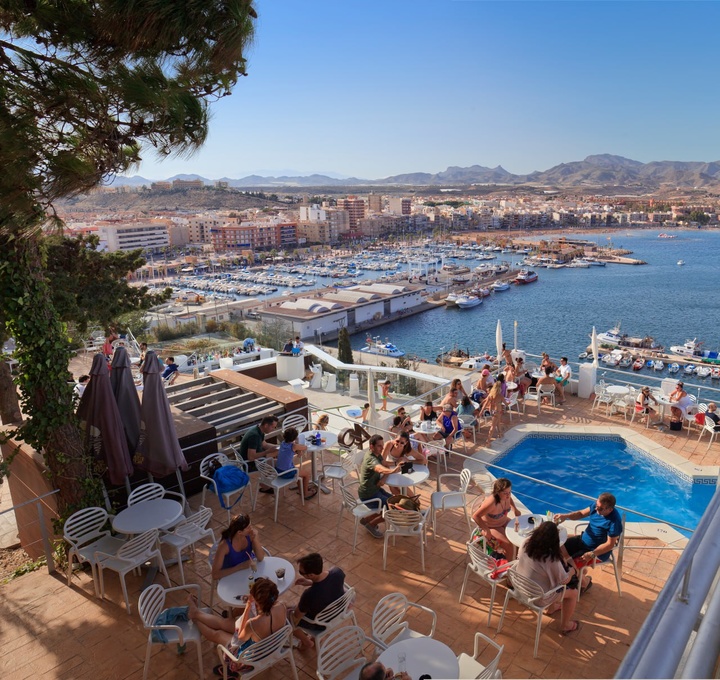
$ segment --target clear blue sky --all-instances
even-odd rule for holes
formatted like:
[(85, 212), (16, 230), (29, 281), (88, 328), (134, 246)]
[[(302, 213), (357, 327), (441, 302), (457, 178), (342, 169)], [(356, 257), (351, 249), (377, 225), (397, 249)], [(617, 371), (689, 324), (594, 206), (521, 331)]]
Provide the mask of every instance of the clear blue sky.
[(150, 152), (137, 173), (154, 180), (180, 173), (196, 173), (209, 178), (240, 177), (253, 172), (268, 174), (286, 170), (330, 172), (365, 178), (379, 178), (406, 172), (439, 172), (450, 166), (501, 166), (514, 173), (530, 172), (598, 153), (613, 153), (644, 162), (659, 160), (711, 161), (720, 159), (720, 89), (717, 76), (720, 2), (601, 1), (535, 2), (447, 0), (255, 0), (259, 15), (255, 41), (249, 56), (249, 76), (240, 80), (232, 95), (213, 105), (209, 141), (194, 157), (156, 162)]

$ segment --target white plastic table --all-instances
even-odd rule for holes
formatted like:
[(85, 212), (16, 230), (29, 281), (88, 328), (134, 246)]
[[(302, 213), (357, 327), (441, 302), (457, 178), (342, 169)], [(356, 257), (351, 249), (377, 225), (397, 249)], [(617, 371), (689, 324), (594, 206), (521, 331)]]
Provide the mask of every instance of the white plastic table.
[(605, 388), (606, 393), (616, 397), (625, 396), (630, 393), (630, 389), (626, 386), (611, 385)]
[[(509, 541), (516, 547), (521, 547), (525, 541), (529, 537), (536, 526), (546, 520), (545, 516), (537, 514), (523, 514), (518, 518), (519, 524), (518, 530), (515, 529), (515, 519), (511, 518), (510, 522), (506, 527), (506, 535)], [(567, 539), (567, 529), (562, 526), (558, 526), (560, 545), (564, 545)], [(531, 525), (528, 521), (530, 517), (535, 517), (535, 524)]]
[(429, 468), (425, 465), (413, 463), (413, 472), (405, 474), (401, 473), (392, 473), (387, 476), (385, 482), (388, 486), (403, 487), (407, 487), (414, 486), (428, 479), (429, 475)]
[[(329, 494), (331, 490), (323, 484), (319, 477), (317, 469), (317, 454), (322, 452), (327, 448), (337, 445), (338, 441), (338, 437), (335, 433), (323, 430), (314, 430), (301, 433), (299, 437), (300, 443), (306, 446), (308, 451), (312, 456), (311, 461), (312, 471), (311, 473), (313, 482), (321, 489), (323, 493)], [(310, 443), (312, 439), (319, 433), (321, 436), (321, 442), (319, 446)]]
[(160, 498), (146, 501), (130, 506), (116, 515), (112, 521), (113, 529), (117, 532), (132, 535), (138, 535), (153, 529), (166, 529), (172, 526), (181, 518), (183, 510), (181, 503), (171, 499)]
[(406, 670), (412, 680), (419, 680), (421, 675), (428, 675), (432, 678), (440, 678), (448, 680), (459, 678), (459, 664), (456, 656), (452, 649), (443, 643), (433, 638), (425, 637), (404, 640), (391, 645), (377, 658), (386, 668), (391, 668), (395, 673), (399, 672), (398, 660), (400, 654), (404, 654)]
[[(220, 600), (231, 607), (243, 607), (249, 593), (248, 580), (251, 572), (249, 568), (239, 570), (230, 575), (220, 579), (217, 586), (217, 592)], [(295, 570), (292, 564), (283, 558), (270, 556), (266, 556), (263, 560), (257, 563), (257, 570), (254, 578), (263, 577), (272, 580), (277, 586), (280, 594), (286, 591), (295, 583)], [(280, 579), (276, 576), (276, 570), (285, 568), (284, 578)]]

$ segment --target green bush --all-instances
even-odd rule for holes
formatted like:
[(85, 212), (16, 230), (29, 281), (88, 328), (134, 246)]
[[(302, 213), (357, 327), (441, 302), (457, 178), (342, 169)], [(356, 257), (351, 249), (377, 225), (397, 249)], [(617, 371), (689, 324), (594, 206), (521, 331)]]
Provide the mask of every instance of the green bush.
[(174, 328), (170, 328), (169, 326), (157, 327), (155, 330), (156, 340), (159, 342), (164, 342), (185, 337), (191, 337), (199, 334), (200, 330), (196, 322), (190, 322), (190, 323), (179, 325)]

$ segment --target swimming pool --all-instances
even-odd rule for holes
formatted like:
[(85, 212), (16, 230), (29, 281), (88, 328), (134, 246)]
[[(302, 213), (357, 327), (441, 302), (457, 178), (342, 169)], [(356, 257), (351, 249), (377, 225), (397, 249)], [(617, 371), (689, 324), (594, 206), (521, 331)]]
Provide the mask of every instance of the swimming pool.
[[(595, 497), (606, 490), (616, 495), (618, 504), (681, 526), (694, 530), (716, 489), (716, 485), (697, 483), (664, 466), (656, 459), (617, 435), (597, 436), (573, 435), (569, 436), (530, 434), (503, 453), (498, 455), (493, 462), (499, 466), (581, 493)], [(591, 503), (566, 492), (527, 480), (515, 474), (487, 466), (496, 477), (504, 476), (512, 480), (514, 493), (532, 512), (564, 512), (585, 507)], [(649, 521), (641, 516), (628, 512), (627, 521)]]

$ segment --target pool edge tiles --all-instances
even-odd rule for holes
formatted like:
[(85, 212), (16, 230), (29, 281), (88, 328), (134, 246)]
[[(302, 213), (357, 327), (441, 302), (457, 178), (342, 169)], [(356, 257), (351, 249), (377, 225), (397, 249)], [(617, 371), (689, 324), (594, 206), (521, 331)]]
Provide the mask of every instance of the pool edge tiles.
[(720, 466), (703, 466), (695, 464), (629, 428), (615, 426), (611, 427), (595, 426), (559, 426), (531, 425), (526, 424), (517, 426), (507, 432), (503, 438), (494, 442), (493, 448), (489, 450), (492, 454), (492, 462), (496, 463), (512, 449), (527, 438), (553, 438), (602, 439), (617, 438), (623, 440), (626, 444), (653, 459), (661, 466), (666, 468), (693, 484), (717, 485), (720, 474)]

